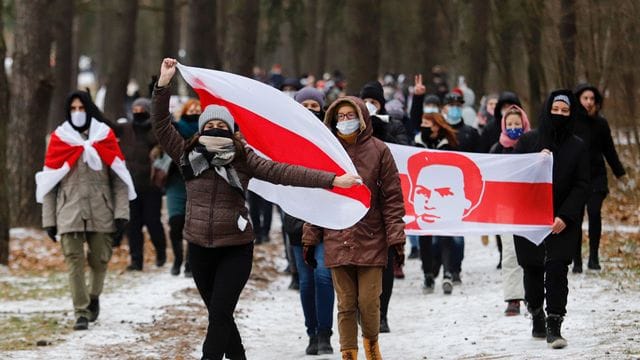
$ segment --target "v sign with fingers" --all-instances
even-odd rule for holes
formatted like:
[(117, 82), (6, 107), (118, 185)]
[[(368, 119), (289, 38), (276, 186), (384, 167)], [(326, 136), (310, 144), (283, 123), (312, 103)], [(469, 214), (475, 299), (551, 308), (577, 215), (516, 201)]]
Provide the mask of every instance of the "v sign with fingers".
[(418, 74), (414, 76), (414, 94), (417, 95), (424, 95), (426, 92), (426, 88), (423, 83), (422, 76), (422, 74)]

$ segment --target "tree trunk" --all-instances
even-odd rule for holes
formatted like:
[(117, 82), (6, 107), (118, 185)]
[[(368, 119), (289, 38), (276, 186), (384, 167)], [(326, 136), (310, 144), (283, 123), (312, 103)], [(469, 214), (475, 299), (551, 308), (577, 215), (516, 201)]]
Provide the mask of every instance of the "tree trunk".
[(231, 72), (245, 76), (252, 77), (252, 69), (255, 64), (258, 21), (260, 10), (258, 2), (250, 0), (237, 0), (229, 4), (228, 17), (227, 36), (225, 54), (225, 69)]
[(73, 69), (77, 66), (77, 60), (74, 64), (74, 47), (73, 26), (75, 9), (74, 11), (74, 1), (60, 0), (55, 0), (53, 8), (54, 16), (51, 16), (53, 33), (53, 37), (55, 52), (55, 65), (53, 69), (54, 79), (54, 86), (49, 113), (48, 130), (50, 133), (62, 122), (65, 117), (65, 108), (64, 104), (67, 96), (77, 86), (77, 78), (71, 77), (78, 72)]
[(526, 49), (528, 60), (527, 68), (529, 88), (529, 100), (530, 106), (528, 110), (529, 119), (532, 121), (533, 126), (537, 121), (542, 102), (542, 87), (544, 72), (542, 62), (542, 45), (541, 47), (542, 36), (541, 27), (544, 4), (536, 0), (525, 0), (523, 4), (523, 8), (525, 12), (523, 29), (525, 38), (524, 42)]
[(46, 19), (50, 19), (52, 1), (48, 0), (33, 0), (15, 2), (16, 21), (15, 26), (15, 38), (20, 40), (15, 43), (11, 81), (10, 122), (11, 135), (8, 139), (7, 159), (11, 159), (8, 163), (10, 186), (11, 222), (12, 226), (40, 226), (41, 222), (39, 209), (35, 201), (35, 173), (44, 166), (45, 138), (47, 134), (47, 118), (52, 89), (52, 83), (50, 65), (51, 31)]
[[(440, 7), (437, 0), (424, 0), (419, 3), (420, 24), (421, 35), (418, 44), (421, 48), (421, 72), (425, 77), (428, 86), (432, 68), (440, 62), (438, 55), (441, 51), (437, 49), (442, 49), (441, 45), (444, 38), (442, 27), (437, 25), (438, 15)], [(436, 89), (428, 88), (427, 91), (433, 91)]]
[(163, 30), (162, 53), (162, 57), (169, 57), (178, 58), (178, 45), (179, 29), (177, 15), (178, 11), (174, 0), (164, 0), (163, 17)]
[(296, 77), (302, 74), (302, 66), (301, 66), (303, 54), (305, 47), (305, 41), (308, 37), (305, 27), (305, 12), (304, 3), (301, 1), (292, 1), (284, 9), (286, 18), (287, 18), (290, 26), (289, 37), (292, 49), (293, 73)]
[(488, 48), (489, 18), (491, 15), (491, 8), (487, 2), (482, 0), (472, 0), (472, 12), (473, 20), (470, 28), (471, 34), (470, 33), (469, 53), (467, 59), (467, 81), (470, 88), (474, 89), (476, 94), (481, 94), (485, 93), (485, 82), (488, 65)]
[(317, 77), (315, 79), (320, 79), (323, 73), (316, 73), (318, 61), (316, 54), (312, 49), (316, 48), (315, 44), (318, 44), (319, 28), (319, 11), (318, 13), (319, 4), (315, 1), (307, 1), (306, 5), (305, 20), (305, 26), (307, 30), (307, 43), (311, 45), (303, 54), (304, 58), (303, 70)]
[(519, 26), (519, 20), (514, 18), (512, 7), (509, 2), (493, 1), (492, 18), (492, 30), (494, 46), (491, 47), (492, 51), (491, 53), (497, 68), (500, 79), (499, 83), (504, 90), (514, 91), (515, 84), (512, 67), (513, 61), (515, 39)]
[(124, 105), (127, 87), (130, 77), (133, 60), (138, 9), (138, 0), (115, 0), (109, 3), (111, 7), (108, 10), (113, 16), (110, 28), (111, 32), (111, 45), (108, 60), (106, 86), (106, 92), (104, 110), (104, 114), (107, 119), (114, 121), (126, 114)]
[(559, 26), (559, 35), (562, 46), (562, 51), (559, 58), (560, 81), (562, 87), (571, 89), (575, 85), (576, 77), (575, 63), (576, 55), (576, 36), (577, 32), (576, 23), (576, 13), (575, 0), (561, 0), (561, 18)]
[[(6, 73), (4, 67), (0, 71), (0, 170), (0, 208), (0, 264), (4, 265), (8, 265), (9, 247), (10, 212), (8, 194), (8, 178), (6, 158), (7, 146), (7, 124), (10, 118), (9, 107), (9, 91)], [(4, 39), (3, 6), (0, 6), (0, 59), (5, 59), (6, 53), (6, 45)]]
[(345, 56), (347, 61), (346, 71), (348, 86), (348, 92), (351, 94), (356, 94), (366, 82), (378, 79), (378, 72), (380, 57), (380, 12), (381, 4), (380, 0), (351, 0), (346, 3), (345, 8), (345, 17), (348, 21), (343, 28), (346, 34), (345, 42), (345, 46), (337, 49), (333, 56)]
[(216, 17), (217, 5), (215, 0), (189, 0), (188, 5), (188, 21), (187, 26), (188, 30), (187, 39), (187, 63), (191, 66), (203, 67), (216, 69), (220, 67), (220, 62), (217, 44), (216, 27)]

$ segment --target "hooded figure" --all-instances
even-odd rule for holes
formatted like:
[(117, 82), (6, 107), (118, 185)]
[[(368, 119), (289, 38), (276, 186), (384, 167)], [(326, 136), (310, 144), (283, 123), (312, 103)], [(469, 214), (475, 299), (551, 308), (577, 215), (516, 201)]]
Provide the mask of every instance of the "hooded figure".
[[(515, 236), (517, 258), (524, 271), (525, 299), (533, 318), (533, 329), (532, 333), (534, 337), (546, 337), (548, 343), (556, 349), (567, 345), (560, 333), (561, 324), (566, 313), (568, 287), (567, 278), (568, 266), (571, 262), (576, 237), (581, 231), (582, 210), (588, 194), (589, 178), (589, 158), (584, 142), (572, 133), (578, 106), (577, 100), (570, 90), (557, 90), (550, 93), (540, 117), (540, 125), (538, 129), (522, 135), (516, 146), (515, 153), (531, 153), (549, 150), (553, 155), (553, 196), (554, 220), (553, 231), (539, 247), (521, 237)], [(543, 305), (546, 301), (547, 314), (545, 331), (545, 317)]]
[[(587, 84), (581, 84), (576, 87), (575, 96), (580, 103), (579, 109), (580, 113), (575, 125), (574, 133), (584, 141), (588, 148), (590, 161), (590, 191), (587, 203), (587, 210), (589, 222), (589, 257), (588, 268), (594, 270), (600, 270), (598, 251), (601, 234), (601, 210), (602, 204), (608, 193), (608, 183), (605, 159), (611, 168), (614, 175), (619, 179), (627, 173), (620, 161), (612, 139), (610, 127), (606, 119), (600, 114), (603, 104), (603, 97), (595, 86)], [(573, 273), (582, 272), (582, 241), (580, 233), (574, 255), (574, 262)]]
[(501, 131), (501, 120), (503, 115), (501, 109), (506, 105), (516, 105), (521, 108), (522, 108), (521, 102), (516, 94), (509, 91), (505, 91), (500, 94), (494, 112), (493, 119), (489, 119), (480, 137), (478, 152), (483, 153), (489, 152), (491, 148), (499, 139)]
[[(67, 98), (65, 110), (65, 120), (67, 120), (75, 130), (82, 133), (89, 129), (90, 123), (92, 118), (102, 122), (106, 122), (102, 114), (93, 101), (89, 93), (85, 91), (78, 90), (71, 93)], [(76, 98), (80, 100), (84, 107), (84, 114), (72, 115), (71, 106), (72, 102)]]
[(384, 91), (382, 85), (377, 81), (373, 81), (364, 85), (360, 93), (360, 98), (365, 100), (365, 105), (368, 110), (371, 117), (373, 136), (383, 141), (397, 144), (408, 145), (410, 141), (405, 129), (404, 125), (401, 120), (389, 116), (386, 110), (386, 100), (384, 96)]

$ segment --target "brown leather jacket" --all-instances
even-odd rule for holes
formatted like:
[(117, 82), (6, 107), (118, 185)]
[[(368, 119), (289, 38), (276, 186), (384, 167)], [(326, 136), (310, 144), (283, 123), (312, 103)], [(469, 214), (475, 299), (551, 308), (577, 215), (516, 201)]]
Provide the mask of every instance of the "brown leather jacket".
[[(186, 182), (187, 198), (185, 224), (183, 234), (186, 241), (205, 247), (221, 247), (247, 244), (253, 241), (254, 237), (247, 210), (244, 197), (213, 170), (209, 169), (199, 176)], [(246, 191), (249, 181), (253, 177), (276, 184), (306, 187), (316, 187), (331, 188), (335, 174), (267, 160), (255, 154), (253, 150), (245, 146), (245, 156), (237, 156), (231, 164), (238, 174), (242, 187)], [(170, 87), (154, 88), (152, 102), (151, 119), (158, 141), (167, 154), (178, 164), (185, 150), (186, 141), (171, 124), (169, 110)]]
[(371, 207), (365, 216), (355, 225), (343, 230), (330, 230), (308, 224), (304, 225), (303, 244), (314, 245), (324, 238), (325, 254), (325, 263), (328, 268), (346, 265), (371, 266), (386, 266), (388, 246), (405, 243), (405, 238), (403, 216), (405, 215), (403, 198), (398, 171), (390, 151), (384, 142), (372, 136), (372, 127), (368, 112), (362, 99), (354, 97), (343, 97), (335, 101), (327, 110), (324, 123), (336, 134), (335, 121), (338, 105), (348, 102), (357, 109), (361, 124), (360, 132), (354, 144), (348, 144), (338, 137), (354, 164), (364, 183), (371, 190)]

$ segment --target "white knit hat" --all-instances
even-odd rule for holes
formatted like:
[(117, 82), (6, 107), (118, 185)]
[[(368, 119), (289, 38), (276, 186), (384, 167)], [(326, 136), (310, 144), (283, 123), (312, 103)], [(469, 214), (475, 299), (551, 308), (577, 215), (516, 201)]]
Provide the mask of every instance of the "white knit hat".
[(212, 120), (220, 120), (225, 122), (229, 128), (232, 133), (234, 132), (234, 118), (226, 107), (218, 105), (208, 105), (204, 110), (199, 117), (198, 124), (198, 129), (201, 133), (206, 123)]

